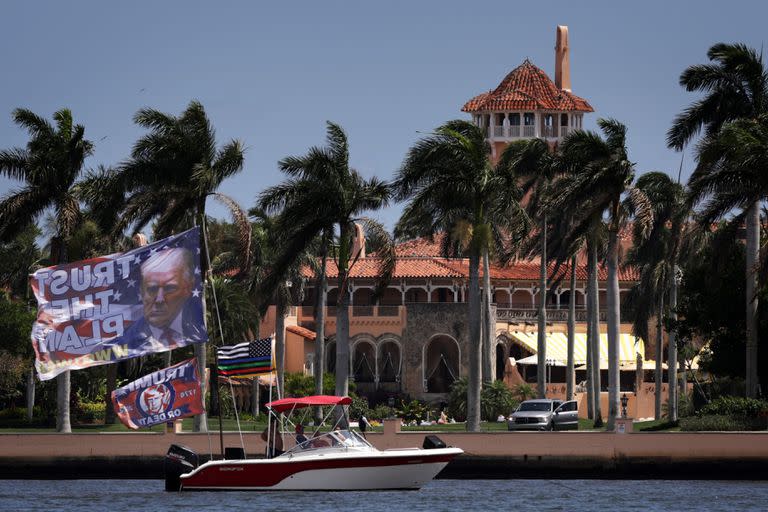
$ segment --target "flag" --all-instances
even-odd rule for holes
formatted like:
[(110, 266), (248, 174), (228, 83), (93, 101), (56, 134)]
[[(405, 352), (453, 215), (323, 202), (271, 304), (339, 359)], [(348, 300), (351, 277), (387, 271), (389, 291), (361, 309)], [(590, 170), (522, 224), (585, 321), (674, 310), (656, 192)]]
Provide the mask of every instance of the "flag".
[(64, 371), (91, 367), (207, 341), (207, 334), (203, 319), (201, 272), (200, 268), (199, 227), (133, 250), (40, 269), (30, 276), (30, 284), (38, 303), (38, 314), (30, 335), (36, 358), (35, 364), (40, 380), (49, 380)]
[(268, 337), (258, 340), (220, 347), (217, 351), (219, 374), (230, 378), (245, 378), (272, 372), (274, 368), (272, 357), (272, 338)]
[(113, 391), (111, 397), (114, 409), (121, 422), (131, 429), (146, 427), (202, 413), (204, 410), (196, 357), (147, 375)]

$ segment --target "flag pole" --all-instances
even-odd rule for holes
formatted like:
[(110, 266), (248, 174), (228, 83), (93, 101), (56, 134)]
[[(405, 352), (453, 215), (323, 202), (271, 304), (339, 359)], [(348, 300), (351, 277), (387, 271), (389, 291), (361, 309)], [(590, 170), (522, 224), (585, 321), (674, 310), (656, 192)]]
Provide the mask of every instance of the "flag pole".
[(222, 413), (221, 398), (218, 375), (218, 351), (214, 351), (214, 365), (211, 373), (213, 378), (216, 391), (217, 407), (219, 427), (220, 446), (222, 459), (225, 459), (225, 455), (223, 435), (223, 428)]

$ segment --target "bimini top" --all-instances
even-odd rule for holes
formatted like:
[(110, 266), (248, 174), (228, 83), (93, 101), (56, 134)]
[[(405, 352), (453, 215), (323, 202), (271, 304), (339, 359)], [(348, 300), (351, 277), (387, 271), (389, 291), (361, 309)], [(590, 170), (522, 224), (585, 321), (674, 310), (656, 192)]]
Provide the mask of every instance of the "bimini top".
[(325, 406), (348, 405), (352, 403), (352, 399), (347, 396), (343, 397), (327, 395), (317, 395), (297, 398), (287, 398), (274, 401), (267, 403), (266, 407), (278, 413), (290, 410), (314, 406)]

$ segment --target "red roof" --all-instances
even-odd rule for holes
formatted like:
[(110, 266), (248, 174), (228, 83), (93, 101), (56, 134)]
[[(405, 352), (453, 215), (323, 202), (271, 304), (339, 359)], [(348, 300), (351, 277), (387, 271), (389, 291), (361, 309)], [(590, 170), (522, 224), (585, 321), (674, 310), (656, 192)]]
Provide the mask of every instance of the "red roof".
[[(440, 244), (443, 234), (437, 234), (432, 241), (428, 238), (420, 238), (397, 244), (396, 251), (398, 257), (392, 279), (410, 278), (445, 278), (468, 279), (469, 273), (469, 263), (467, 258), (446, 258), (440, 256)], [(539, 279), (539, 262), (537, 257), (531, 260), (518, 261), (507, 265), (491, 264), (491, 278), (498, 280), (521, 280), (530, 281)], [(357, 260), (351, 270), (349, 277), (355, 279), (376, 279), (381, 273), (381, 260), (376, 255)], [(619, 281), (637, 281), (639, 276), (634, 268), (619, 268)], [(327, 276), (330, 280), (338, 278), (338, 270), (334, 261), (329, 259), (326, 267)], [(587, 280), (587, 269), (585, 263), (577, 264), (577, 280)], [(598, 279), (603, 281), (607, 279), (607, 268), (602, 264), (598, 269)], [(570, 265), (560, 265), (559, 275), (569, 275)], [(308, 278), (312, 278), (314, 273), (308, 268), (304, 268), (303, 275)], [(622, 240), (628, 236), (631, 241), (631, 232), (625, 228), (622, 232)], [(554, 270), (554, 263), (549, 263), (549, 276)], [(481, 266), (479, 275), (483, 275)]]
[(311, 406), (324, 406), (347, 405), (352, 403), (351, 397), (344, 397), (325, 395), (312, 396), (297, 398), (286, 398), (270, 402), (265, 405), (277, 413)]
[(494, 111), (527, 110), (547, 110), (593, 112), (593, 108), (586, 100), (575, 95), (568, 91), (558, 89), (545, 72), (526, 59), (523, 63), (508, 74), (502, 81), (496, 89), (479, 95), (471, 99), (463, 106), (462, 111), (467, 112)]

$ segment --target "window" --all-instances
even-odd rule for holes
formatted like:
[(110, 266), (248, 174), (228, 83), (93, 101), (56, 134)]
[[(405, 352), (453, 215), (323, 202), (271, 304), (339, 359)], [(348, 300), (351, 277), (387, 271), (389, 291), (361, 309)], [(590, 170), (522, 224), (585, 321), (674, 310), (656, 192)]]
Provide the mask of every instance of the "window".
[(527, 112), (525, 113), (524, 114), (524, 125), (529, 126), (533, 126), (535, 117), (534, 113)]
[(510, 121), (510, 125), (517, 126), (521, 125), (520, 124), (520, 114), (518, 113), (513, 113), (509, 115)]

